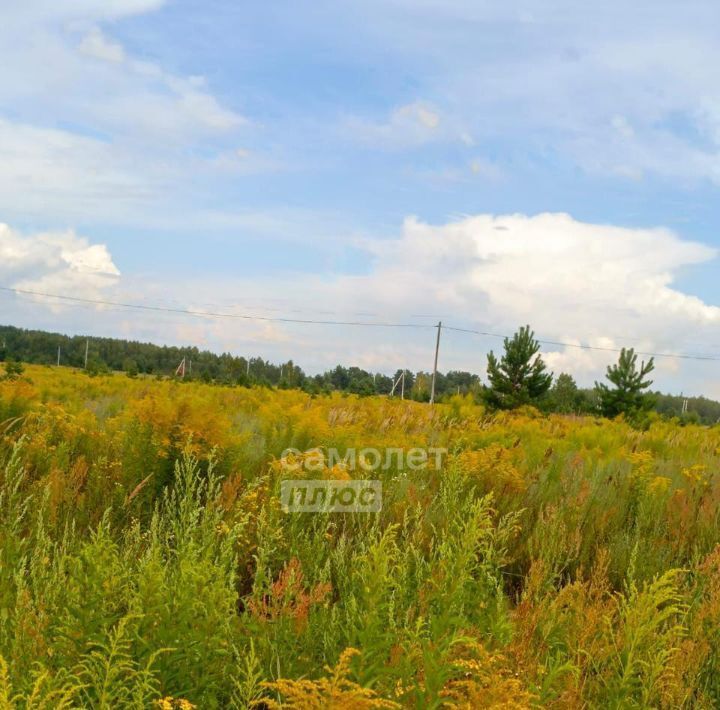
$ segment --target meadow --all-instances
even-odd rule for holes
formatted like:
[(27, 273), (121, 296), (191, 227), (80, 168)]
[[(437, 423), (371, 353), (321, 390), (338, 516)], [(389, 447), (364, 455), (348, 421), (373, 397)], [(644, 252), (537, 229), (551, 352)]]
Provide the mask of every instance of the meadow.
[[(92, 377), (70, 369), (33, 366), (19, 378), (0, 382), (0, 708), (581, 708), (712, 708), (720, 705), (720, 428), (680, 424), (653, 416), (642, 431), (619, 420), (541, 414), (531, 408), (495, 414), (461, 395), (435, 406), (383, 397), (314, 396), (295, 390), (231, 387), (111, 375)], [(396, 467), (372, 472), (384, 485), (380, 513), (286, 513), (280, 505), (281, 453), (288, 449), (447, 448), (441, 464), (410, 471)], [(315, 477), (337, 480), (365, 477), (365, 472), (330, 462)]]

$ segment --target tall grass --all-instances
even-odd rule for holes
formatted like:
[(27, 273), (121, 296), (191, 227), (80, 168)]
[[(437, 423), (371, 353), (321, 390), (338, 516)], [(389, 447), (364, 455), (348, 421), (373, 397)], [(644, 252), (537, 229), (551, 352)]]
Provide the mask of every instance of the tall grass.
[[(462, 397), (432, 410), (422, 404), (336, 396), (312, 398), (299, 392), (227, 388), (112, 377), (92, 378), (58, 369), (28, 368), (30, 381), (0, 382), (0, 623), (0, 708), (225, 708), (280, 707), (391, 708), (491, 707), (707, 708), (720, 706), (720, 480), (720, 430), (656, 420), (643, 432), (622, 422), (540, 415), (532, 410), (492, 415)], [(379, 471), (385, 500), (378, 514), (283, 513), (278, 494), (283, 472), (276, 459), (286, 447), (386, 448), (442, 445), (450, 452), (440, 469)], [(331, 478), (366, 474), (327, 467), (316, 475)]]

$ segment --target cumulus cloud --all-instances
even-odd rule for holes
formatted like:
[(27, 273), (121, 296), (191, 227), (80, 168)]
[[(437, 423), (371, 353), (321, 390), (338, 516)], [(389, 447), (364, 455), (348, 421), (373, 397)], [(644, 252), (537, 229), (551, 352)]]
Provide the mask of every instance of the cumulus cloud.
[[(364, 238), (356, 244), (370, 255), (371, 263), (366, 273), (337, 275), (330, 280), (304, 274), (285, 274), (279, 279), (251, 279), (187, 286), (194, 293), (222, 292), (227, 299), (253, 297), (237, 307), (237, 312), (264, 315), (302, 313), (305, 318), (324, 318), (366, 313), (353, 319), (413, 322), (429, 326), (437, 322), (489, 332), (510, 334), (520, 325), (530, 323), (540, 338), (576, 345), (590, 345), (601, 350), (545, 345), (544, 354), (554, 371), (570, 371), (586, 384), (602, 377), (606, 365), (618, 357), (612, 350), (631, 345), (644, 351), (712, 353), (720, 317), (720, 308), (682, 291), (674, 284), (679, 272), (717, 258), (717, 250), (686, 239), (665, 228), (629, 228), (581, 222), (563, 213), (529, 216), (520, 214), (468, 216), (436, 226), (408, 217), (396, 239)], [(293, 337), (272, 351), (321, 368), (338, 362), (366, 363), (380, 369), (401, 366), (426, 369), (431, 365), (432, 333), (428, 330), (337, 331), (317, 326), (283, 326)], [(484, 371), (484, 351), (503, 346), (498, 339), (447, 332), (442, 354), (442, 366)], [(669, 359), (658, 359), (659, 384), (669, 390), (680, 381), (689, 387), (703, 367)], [(696, 382), (695, 390), (709, 392), (707, 381)], [(251, 303), (274, 305), (271, 312)]]
[[(685, 240), (665, 228), (642, 229), (583, 223), (565, 214), (528, 215), (475, 215), (442, 225), (432, 225), (408, 217), (397, 240), (372, 240), (364, 244), (376, 258), (373, 272), (360, 279), (342, 279), (334, 285), (333, 303), (341, 303), (349, 291), (383, 295), (369, 306), (397, 313), (441, 313), (445, 323), (498, 333), (511, 333), (521, 324), (530, 323), (540, 337), (570, 346), (544, 345), (545, 357), (554, 371), (569, 371), (586, 383), (602, 376), (605, 366), (618, 357), (611, 350), (626, 346), (649, 352), (712, 352), (713, 335), (720, 323), (720, 308), (675, 288), (673, 283), (680, 270), (715, 259), (718, 251), (702, 244)], [(694, 366), (692, 371), (677, 360), (659, 358), (658, 369), (666, 384), (684, 378), (686, 384), (702, 370)], [(500, 348), (501, 342), (486, 338), (454, 346), (466, 354), (458, 360), (473, 369), (467, 356), (473, 347)], [(590, 345), (601, 350), (588, 350), (571, 346)], [(696, 386), (697, 391), (708, 391), (706, 382)]]
[(390, 282), (399, 293), (424, 293), (422, 305), (440, 307), (459, 318), (501, 326), (530, 322), (548, 336), (590, 340), (611, 337), (643, 337), (658, 345), (668, 345), (675, 340), (678, 332), (692, 332), (720, 324), (720, 308), (673, 288), (673, 281), (681, 269), (716, 258), (717, 250), (701, 244), (684, 240), (670, 230), (626, 228), (580, 222), (565, 214), (541, 214), (536, 216), (514, 215), (499, 216), (478, 215), (435, 227), (413, 218), (406, 219), (400, 239), (366, 243), (376, 258), (376, 270), (370, 277), (376, 286)]
[(60, 232), (45, 232), (25, 235), (0, 222), (0, 277), (3, 286), (74, 296), (93, 298), (101, 297), (107, 288), (116, 284), (120, 273), (105, 245), (92, 243), (72, 231)]
[[(571, 371), (584, 385), (603, 377), (605, 366), (618, 357), (611, 349), (633, 346), (643, 351), (712, 353), (720, 320), (720, 308), (682, 291), (674, 283), (680, 271), (715, 259), (718, 251), (663, 228), (629, 228), (581, 222), (563, 214), (474, 215), (435, 225), (407, 217), (397, 238), (364, 238), (356, 244), (370, 255), (370, 266), (363, 274), (339, 274), (328, 280), (301, 273), (284, 273), (281, 278), (196, 279), (179, 283), (125, 276), (114, 292), (131, 299), (248, 315), (311, 318), (415, 322), (425, 329), (367, 329), (213, 319), (143, 313), (104, 317), (104, 333), (173, 343), (193, 342), (214, 348), (261, 355), (279, 360), (291, 357), (312, 372), (342, 362), (388, 371), (401, 367), (427, 370), (432, 364), (434, 333), (431, 326), (440, 319), (446, 324), (496, 333), (509, 333), (528, 322), (542, 339), (601, 348), (596, 351), (556, 345), (543, 345), (544, 356), (554, 372)], [(6, 283), (39, 285), (51, 293), (83, 288), (100, 289), (117, 282), (117, 271), (107, 250), (69, 233), (23, 237), (5, 226), (0, 233), (0, 275)], [(484, 352), (502, 347), (501, 340), (446, 331), (441, 348), (441, 369), (468, 369), (482, 374), (485, 366)], [(691, 391), (719, 396), (706, 364), (658, 358), (657, 385), (663, 389)]]
[[(602, 377), (606, 365), (618, 357), (612, 350), (631, 345), (642, 351), (711, 353), (720, 319), (720, 308), (682, 291), (674, 283), (681, 271), (717, 258), (717, 250), (686, 239), (665, 228), (629, 228), (581, 222), (564, 213), (531, 215), (472, 215), (436, 226), (408, 217), (397, 239), (364, 238), (358, 244), (372, 256), (367, 274), (338, 276), (329, 282), (302, 275), (285, 275), (280, 282), (247, 281), (227, 286), (226, 293), (239, 289), (260, 299), (303, 294), (302, 304), (290, 299), (296, 308), (327, 310), (327, 303), (335, 315), (361, 311), (377, 314), (372, 319), (411, 321), (427, 325), (437, 322), (494, 333), (511, 333), (519, 326), (529, 322), (540, 338), (566, 343), (570, 346), (544, 345), (544, 354), (554, 371), (570, 371), (586, 384)], [(305, 342), (296, 359), (330, 365), (334, 359), (344, 362), (384, 362), (428, 369), (432, 341), (427, 331), (382, 332), (382, 336), (364, 339), (351, 330), (346, 334)], [(503, 347), (499, 339), (447, 333), (451, 341), (443, 346), (443, 368), (458, 367), (481, 372), (484, 368), (483, 351)], [(670, 359), (658, 359), (660, 384), (668, 389), (682, 380), (688, 386), (703, 368)], [(707, 382), (696, 383), (696, 391), (708, 391)], [(601, 350), (588, 350), (571, 346), (590, 345)]]

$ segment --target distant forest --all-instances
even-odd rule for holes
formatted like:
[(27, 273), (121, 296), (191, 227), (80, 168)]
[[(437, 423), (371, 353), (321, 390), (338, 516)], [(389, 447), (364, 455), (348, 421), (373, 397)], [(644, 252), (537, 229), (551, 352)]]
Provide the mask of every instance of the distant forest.
[[(33, 364), (56, 365), (60, 348), (60, 365), (84, 368), (87, 342), (87, 370), (90, 376), (117, 370), (131, 376), (169, 377), (174, 375), (184, 357), (186, 365), (184, 379), (227, 385), (297, 388), (316, 394), (339, 391), (363, 395), (388, 395), (403, 371), (399, 369), (392, 377), (381, 373), (372, 373), (358, 367), (338, 366), (321, 374), (308, 375), (291, 360), (277, 365), (259, 357), (248, 358), (227, 353), (218, 354), (193, 347), (164, 346), (121, 339), (77, 336), (0, 325), (0, 361), (11, 360)], [(714, 424), (720, 421), (720, 402), (703, 397), (687, 397), (654, 392), (654, 409), (663, 416), (676, 417), (682, 421)], [(595, 413), (597, 406), (595, 390), (578, 388), (570, 376), (560, 374), (543, 404), (542, 410), (569, 413)], [(456, 394), (471, 395), (478, 400), (483, 400), (485, 390), (480, 376), (466, 371), (450, 371), (436, 375), (436, 397), (440, 400)], [(404, 397), (420, 401), (429, 401), (431, 373), (405, 371)], [(398, 383), (394, 393), (399, 397), (401, 388)]]

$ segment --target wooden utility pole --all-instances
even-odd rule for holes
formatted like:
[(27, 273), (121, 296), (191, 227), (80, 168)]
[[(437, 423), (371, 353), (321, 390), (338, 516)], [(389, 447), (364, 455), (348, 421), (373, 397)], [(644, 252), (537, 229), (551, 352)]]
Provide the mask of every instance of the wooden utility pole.
[(88, 364), (89, 344), (89, 339), (86, 339), (86, 344), (84, 360), (84, 369), (87, 369)]
[(437, 327), (437, 334), (436, 343), (433, 372), (431, 386), (430, 405), (434, 405), (435, 395), (435, 391), (437, 371), (438, 358), (440, 339), (441, 330), (443, 322), (439, 321)]
[(58, 346), (57, 355), (57, 366), (60, 366), (61, 354), (61, 346)]

